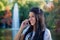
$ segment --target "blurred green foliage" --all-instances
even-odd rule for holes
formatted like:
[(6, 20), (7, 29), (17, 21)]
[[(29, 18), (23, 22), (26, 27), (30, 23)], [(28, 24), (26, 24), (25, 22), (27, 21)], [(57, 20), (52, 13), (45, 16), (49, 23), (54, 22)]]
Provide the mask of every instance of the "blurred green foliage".
[(4, 29), (0, 29), (0, 40), (5, 40), (4, 31)]

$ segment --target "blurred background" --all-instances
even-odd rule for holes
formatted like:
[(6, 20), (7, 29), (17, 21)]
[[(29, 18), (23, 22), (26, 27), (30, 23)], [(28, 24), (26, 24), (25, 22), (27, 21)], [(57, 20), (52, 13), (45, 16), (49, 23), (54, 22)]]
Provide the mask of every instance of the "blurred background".
[(31, 7), (37, 7), (41, 8), (44, 12), (46, 24), (48, 29), (52, 30), (51, 31), (52, 37), (53, 40), (60, 40), (60, 0), (0, 0), (0, 40), (14, 40), (14, 37), (18, 31), (20, 27), (21, 22), (25, 19), (28, 18), (29, 11)]

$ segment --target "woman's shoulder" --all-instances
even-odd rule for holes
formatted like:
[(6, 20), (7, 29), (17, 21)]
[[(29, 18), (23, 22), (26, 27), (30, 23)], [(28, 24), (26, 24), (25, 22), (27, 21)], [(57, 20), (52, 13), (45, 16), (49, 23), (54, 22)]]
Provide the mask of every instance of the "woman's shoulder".
[(52, 40), (51, 35), (51, 33), (49, 29), (47, 28), (45, 29), (44, 40)]
[(47, 28), (46, 27), (45, 32), (46, 34), (50, 34), (50, 30)]
[(46, 27), (44, 36), (46, 37), (51, 36), (51, 33), (49, 29), (47, 28)]

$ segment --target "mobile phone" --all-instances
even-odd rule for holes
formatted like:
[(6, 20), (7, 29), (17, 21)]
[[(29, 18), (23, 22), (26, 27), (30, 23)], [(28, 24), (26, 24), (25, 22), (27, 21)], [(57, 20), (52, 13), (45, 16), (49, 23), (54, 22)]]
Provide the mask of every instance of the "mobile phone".
[(28, 21), (28, 24), (31, 25), (30, 21)]

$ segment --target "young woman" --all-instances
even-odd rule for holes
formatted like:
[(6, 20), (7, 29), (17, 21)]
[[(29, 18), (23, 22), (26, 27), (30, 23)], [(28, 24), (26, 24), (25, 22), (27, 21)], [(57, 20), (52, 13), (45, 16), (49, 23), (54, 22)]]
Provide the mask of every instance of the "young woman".
[(37, 7), (34, 7), (30, 10), (29, 15), (29, 19), (24, 20), (21, 25), (19, 30), (14, 40), (52, 40), (50, 31), (48, 30), (50, 29), (47, 29), (45, 24), (44, 15), (43, 11)]

